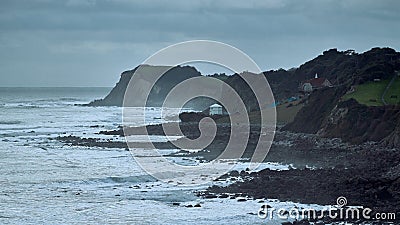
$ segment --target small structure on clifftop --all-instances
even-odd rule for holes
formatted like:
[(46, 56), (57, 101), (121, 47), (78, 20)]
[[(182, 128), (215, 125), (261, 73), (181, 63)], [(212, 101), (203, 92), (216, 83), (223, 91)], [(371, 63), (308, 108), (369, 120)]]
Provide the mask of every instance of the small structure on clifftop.
[(217, 104), (214, 104), (210, 106), (209, 109), (209, 115), (221, 115), (223, 114), (223, 110), (221, 105)]
[(314, 78), (309, 80), (304, 81), (300, 84), (299, 88), (301, 92), (309, 93), (313, 91), (314, 90), (319, 89), (325, 87), (332, 87), (332, 84), (328, 79), (324, 78), (319, 78), (317, 73), (316, 73)]

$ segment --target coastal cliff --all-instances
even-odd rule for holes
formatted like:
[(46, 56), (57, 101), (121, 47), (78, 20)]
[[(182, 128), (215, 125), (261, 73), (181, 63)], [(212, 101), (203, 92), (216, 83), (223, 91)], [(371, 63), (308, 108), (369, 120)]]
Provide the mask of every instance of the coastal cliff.
[(201, 76), (200, 72), (193, 67), (187, 66), (176, 66), (170, 68), (166, 66), (161, 66), (141, 65), (132, 70), (129, 70), (122, 73), (118, 82), (108, 95), (102, 99), (95, 100), (86, 105), (91, 106), (122, 106), (125, 92), (130, 81), (132, 77), (140, 66), (141, 73), (145, 73), (143, 77), (149, 76), (149, 77), (160, 74), (160, 71), (166, 71), (162, 77), (154, 84), (148, 97), (147, 106), (160, 106), (165, 98), (172, 88), (183, 81), (194, 77)]
[[(304, 106), (295, 117), (293, 121), (282, 128), (284, 130), (294, 132), (317, 134), (322, 137), (339, 138), (345, 141), (355, 144), (359, 144), (370, 141), (376, 142), (386, 147), (393, 148), (400, 147), (400, 108), (398, 99), (400, 96), (398, 95), (400, 87), (396, 84), (390, 85), (389, 79), (397, 80), (400, 67), (400, 54), (392, 49), (388, 48), (375, 48), (361, 54), (346, 51), (342, 57), (340, 53), (331, 50), (323, 54), (330, 56), (341, 60), (337, 61), (330, 61), (338, 66), (332, 69), (333, 72), (325, 74), (334, 83), (333, 87), (318, 90), (311, 93), (305, 102)], [(392, 95), (384, 96), (385, 89), (391, 90)], [(348, 56), (350, 56), (351, 61), (342, 60)], [(391, 100), (391, 104), (387, 104), (384, 98)], [(310, 67), (310, 61), (304, 65)]]
[(282, 130), (294, 132), (316, 134), (322, 137), (336, 138), (340, 138), (344, 141), (354, 144), (359, 144), (370, 141), (379, 143), (383, 146), (390, 148), (396, 148), (400, 147), (400, 105), (374, 106), (368, 106), (358, 103), (355, 99), (343, 100), (334, 97), (343, 95), (343, 88), (332, 88), (323, 90), (312, 94), (305, 105), (295, 117), (294, 121), (283, 127)]
[[(332, 87), (323, 88), (314, 91), (301, 101), (301, 109), (294, 117), (293, 121), (285, 125), (282, 130), (294, 132), (317, 134), (323, 137), (338, 137), (348, 142), (357, 144), (369, 141), (379, 142), (383, 145), (389, 147), (400, 147), (400, 122), (399, 103), (394, 102), (388, 105), (379, 105), (381, 96), (374, 96), (366, 101), (371, 101), (371, 105), (361, 104), (361, 100), (347, 94), (356, 87), (365, 86), (367, 90), (375, 85), (383, 85), (400, 71), (400, 53), (390, 48), (374, 48), (363, 53), (357, 53), (353, 50), (341, 51), (334, 49), (327, 50), (320, 55), (297, 68), (286, 70), (282, 69), (267, 71), (263, 73), (269, 82), (275, 98), (278, 102), (299, 95), (299, 85), (302, 81), (312, 78), (316, 73), (332, 82)], [(154, 85), (148, 97), (147, 106), (160, 106), (170, 90), (184, 80), (202, 75), (194, 67), (186, 66), (176, 66), (168, 70)], [(257, 100), (244, 80), (237, 73), (230, 76), (223, 74), (214, 74), (213, 77), (224, 81), (236, 90), (243, 100), (248, 110), (259, 111)], [(123, 72), (119, 81), (108, 95), (103, 99), (93, 101), (87, 106), (122, 106), (125, 92), (128, 84), (137, 68)], [(197, 98), (192, 103), (192, 107), (202, 111), (215, 102), (210, 99)], [(144, 65), (146, 74), (150, 76), (166, 67)], [(392, 89), (400, 90), (399, 86), (393, 85)], [(400, 95), (390, 96), (400, 99)]]
[(377, 106), (369, 107), (360, 104), (353, 99), (351, 99), (346, 101), (340, 102), (335, 107), (321, 126), (321, 129), (316, 133), (324, 137), (339, 137), (346, 141), (357, 144), (369, 141), (380, 142), (389, 148), (400, 147), (400, 107), (391, 105), (387, 106)]

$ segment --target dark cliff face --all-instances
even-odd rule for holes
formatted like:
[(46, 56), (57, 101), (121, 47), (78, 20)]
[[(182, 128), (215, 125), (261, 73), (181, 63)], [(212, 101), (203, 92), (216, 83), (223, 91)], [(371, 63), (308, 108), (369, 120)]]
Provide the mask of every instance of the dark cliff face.
[(337, 137), (354, 144), (359, 144), (368, 141), (380, 142), (384, 146), (391, 148), (396, 148), (400, 147), (400, 106), (376, 106), (370, 107), (359, 104), (356, 100), (352, 99), (346, 101), (342, 101), (334, 98), (341, 95), (343, 91), (339, 89), (330, 88), (330, 89), (321, 90), (311, 96), (308, 102), (296, 116), (294, 121), (281, 129), (294, 132), (309, 133), (313, 133), (325, 137)]
[(90, 106), (122, 106), (123, 102), (124, 95), (128, 84), (136, 68), (135, 69), (130, 71), (126, 71), (122, 73), (119, 81), (118, 82), (108, 95), (103, 99), (95, 100), (88, 104)]
[[(178, 66), (170, 68), (163, 66), (156, 66), (144, 65), (140, 67), (141, 76), (146, 80), (146, 76), (151, 77), (160, 74), (160, 71), (166, 71), (160, 79), (155, 83), (150, 92), (147, 102), (146, 106), (160, 106), (165, 98), (172, 88), (183, 81), (193, 77), (202, 76), (194, 67), (186, 66)], [(111, 91), (104, 99), (96, 100), (88, 104), (90, 106), (122, 106), (126, 89), (132, 77), (139, 67), (136, 67), (135, 69), (128, 71), (122, 72), (120, 79), (116, 85)], [(142, 97), (137, 99), (143, 99)]]
[[(380, 142), (387, 137), (389, 137), (384, 144), (393, 147), (400, 146), (400, 142), (397, 140), (400, 134), (397, 130), (400, 128), (400, 106), (377, 106), (369, 107), (360, 104), (353, 99), (338, 103), (324, 122), (318, 132), (321, 136), (330, 137), (339, 137), (346, 141), (353, 143), (358, 144), (368, 141)], [(393, 140), (389, 140), (392, 135)]]
[[(186, 66), (179, 66), (173, 67), (168, 70), (169, 67), (143, 65), (132, 70), (123, 72), (120, 79), (116, 85), (104, 99), (96, 100), (88, 104), (88, 106), (123, 106), (124, 97), (128, 84), (129, 86), (133, 75), (143, 77), (138, 80), (144, 84), (142, 85), (138, 85), (137, 88), (141, 88), (144, 86), (153, 85), (153, 86), (147, 100), (146, 106), (160, 107), (164, 101), (169, 92), (180, 83), (188, 79), (201, 76), (201, 75), (194, 67)], [(231, 76), (222, 75), (214, 78), (223, 80), (235, 90), (243, 100), (247, 109), (253, 111), (259, 108), (258, 103), (251, 89), (243, 79), (238, 75), (236, 74)], [(194, 109), (202, 111), (212, 104), (216, 103), (216, 101), (210, 98), (200, 96), (195, 98), (194, 98), (185, 104), (185, 107), (189, 107)], [(151, 80), (154, 75), (160, 74), (160, 71), (166, 71), (163, 75), (154, 85), (150, 82), (146, 82)], [(146, 96), (137, 96), (137, 98), (131, 98), (132, 101), (137, 100), (141, 102), (132, 102), (128, 105), (135, 106), (140, 106), (140, 104), (145, 97)], [(231, 98), (227, 91), (226, 94), (218, 93), (224, 98)], [(260, 75), (248, 73), (242, 76), (260, 76)], [(139, 95), (142, 94), (140, 90), (136, 90), (134, 94)], [(191, 93), (182, 93), (183, 96), (187, 94), (190, 96)], [(147, 81), (146, 77), (150, 77)]]

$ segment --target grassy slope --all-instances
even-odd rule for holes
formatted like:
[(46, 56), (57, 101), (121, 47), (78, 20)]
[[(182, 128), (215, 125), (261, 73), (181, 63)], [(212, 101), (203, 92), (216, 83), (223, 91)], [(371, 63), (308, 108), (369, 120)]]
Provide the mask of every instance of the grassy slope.
[[(289, 122), (293, 121), (294, 117), (303, 106), (303, 104), (298, 104), (298, 101), (294, 102), (292, 102), (292, 106), (288, 107), (287, 106), (291, 103), (287, 103), (277, 106), (276, 109), (276, 123), (279, 125), (286, 124)], [(252, 112), (250, 113), (249, 114), (249, 119), (255, 123), (259, 123), (261, 119), (260, 120), (260, 116), (259, 112)], [(267, 110), (266, 113), (270, 113)]]
[[(347, 100), (348, 99), (353, 98), (359, 102), (359, 103), (364, 104), (368, 106), (382, 106), (383, 104), (381, 100), (381, 96), (383, 93), (390, 80), (382, 80), (384, 81), (376, 82), (369, 82), (355, 87), (355, 91), (353, 93), (347, 94), (343, 96), (343, 99)], [(376, 101), (371, 101), (371, 100), (375, 100)]]
[(297, 102), (292, 102), (292, 104), (293, 106), (288, 107), (290, 103), (286, 103), (278, 106), (277, 109), (277, 123), (280, 124), (286, 124), (293, 121), (293, 120), (296, 115), (300, 110), (303, 106), (303, 104), (299, 104), (299, 101), (295, 101)]
[[(396, 77), (394, 82), (392, 84), (390, 88), (386, 94), (385, 97), (385, 101), (389, 104), (400, 104), (400, 77)], [(397, 96), (397, 98), (391, 98), (391, 96)]]

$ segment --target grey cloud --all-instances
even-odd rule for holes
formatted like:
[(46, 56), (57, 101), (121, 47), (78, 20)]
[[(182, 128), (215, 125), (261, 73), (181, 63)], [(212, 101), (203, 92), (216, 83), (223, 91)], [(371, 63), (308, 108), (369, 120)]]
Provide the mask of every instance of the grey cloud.
[[(400, 1), (390, 0), (377, 1), (369, 0), (310, 0), (296, 1), (282, 0), (252, 1), (210, 0), (188, 1), (172, 0), (168, 1), (160, 0), (141, 1), (137, 0), (64, 0), (60, 1), (40, 0), (33, 1), (21, 0), (19, 1), (0, 1), (0, 66), (0, 86), (22, 86), (26, 85), (49, 86), (62, 84), (85, 86), (111, 86), (122, 70), (132, 68), (159, 49), (178, 42), (194, 39), (208, 39), (225, 42), (243, 50), (256, 60), (262, 69), (297, 66), (327, 49), (334, 47), (341, 49), (351, 48), (361, 52), (376, 46), (400, 47), (399, 31), (400, 17), (398, 13)], [(40, 75), (41, 79), (30, 78), (39, 73), (48, 75)], [(13, 74), (12, 79), (2, 74)], [(34, 82), (24, 82), (30, 79)], [(27, 75), (26, 70), (32, 71)]]

